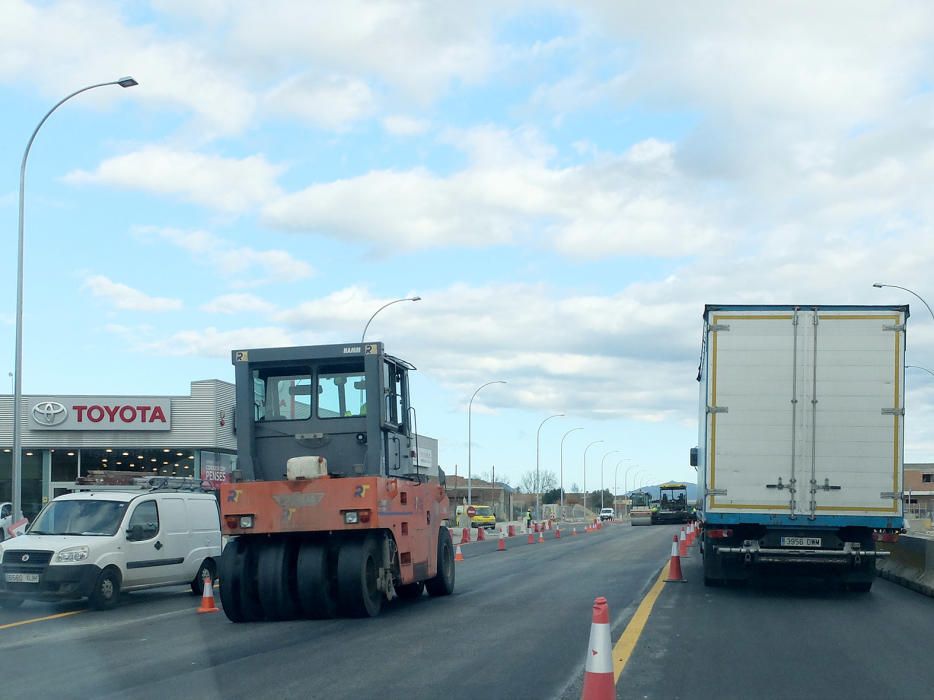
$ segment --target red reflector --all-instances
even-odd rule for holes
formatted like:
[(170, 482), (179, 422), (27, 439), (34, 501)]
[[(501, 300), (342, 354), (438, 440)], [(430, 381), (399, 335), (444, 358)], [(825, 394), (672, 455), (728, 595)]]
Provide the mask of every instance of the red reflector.
[(725, 539), (733, 536), (733, 529), (706, 529), (705, 531), (708, 537), (712, 539)]
[(239, 516), (233, 515), (225, 516), (225, 522), (227, 527), (231, 529), (235, 529), (239, 527)]
[(358, 521), (361, 523), (368, 523), (370, 520), (370, 510), (362, 510), (358, 512)]
[(898, 541), (899, 533), (884, 533), (874, 532), (873, 537), (874, 541), (888, 543), (894, 543)]

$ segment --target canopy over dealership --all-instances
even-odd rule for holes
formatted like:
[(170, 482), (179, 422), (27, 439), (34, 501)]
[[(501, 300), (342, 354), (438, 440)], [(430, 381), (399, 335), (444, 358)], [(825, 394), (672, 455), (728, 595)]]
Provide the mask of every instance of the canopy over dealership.
[[(23, 447), (22, 488), (22, 508), (25, 516), (32, 519), (46, 501), (72, 488), (78, 478), (117, 472), (137, 472), (142, 475), (187, 476), (221, 482), (235, 466), (236, 438), (233, 427), (234, 385), (220, 380), (192, 381), (190, 396), (150, 396), (28, 395), (23, 397), (23, 413), (20, 417)], [(12, 501), (12, 396), (0, 396), (0, 501)]]

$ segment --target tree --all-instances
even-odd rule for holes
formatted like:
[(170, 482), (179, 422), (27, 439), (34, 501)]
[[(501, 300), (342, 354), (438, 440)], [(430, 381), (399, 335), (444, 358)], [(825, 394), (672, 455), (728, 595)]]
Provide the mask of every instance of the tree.
[(540, 470), (538, 474), (538, 481), (536, 481), (536, 474), (535, 470), (531, 470), (524, 473), (520, 482), (520, 486), (525, 493), (538, 493), (551, 490), (557, 488), (557, 478), (553, 471)]
[[(587, 499), (587, 504), (589, 509), (594, 510), (600, 507), (601, 499), (601, 490), (596, 490), (589, 493)], [(603, 496), (603, 507), (613, 507), (614, 499), (613, 493), (606, 489), (602, 490)]]
[(543, 494), (542, 499), (543, 504), (549, 504), (560, 503), (561, 497), (561, 488), (555, 488), (547, 491)]

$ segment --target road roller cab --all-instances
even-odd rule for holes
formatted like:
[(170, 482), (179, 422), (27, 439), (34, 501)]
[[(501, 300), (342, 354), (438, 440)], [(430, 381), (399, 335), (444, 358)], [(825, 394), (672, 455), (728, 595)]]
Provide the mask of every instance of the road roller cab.
[(377, 615), (386, 599), (416, 597), (427, 588), (430, 595), (447, 595), (454, 589), (453, 555), (447, 525), (449, 504), (437, 458), (437, 441), (415, 434), (415, 412), (409, 404), (409, 363), (385, 354), (381, 343), (234, 350), (238, 463), (232, 482), (221, 487), (221, 507), (223, 532), (233, 537), (224, 554), (221, 570), (223, 606), (231, 620)]

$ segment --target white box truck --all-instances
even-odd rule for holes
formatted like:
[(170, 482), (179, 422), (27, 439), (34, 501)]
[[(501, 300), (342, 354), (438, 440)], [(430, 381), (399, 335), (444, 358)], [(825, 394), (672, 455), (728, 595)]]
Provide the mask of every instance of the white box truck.
[(908, 306), (776, 306), (706, 305), (704, 313), (703, 341), (698, 377), (700, 385), (699, 440), (690, 457), (699, 478), (698, 518), (703, 530), (701, 541), (706, 586), (750, 577), (754, 572), (776, 566), (805, 575), (838, 576), (851, 590), (869, 591), (875, 575), (875, 559), (888, 553), (876, 550), (875, 541), (894, 541), (903, 530), (904, 357)]

